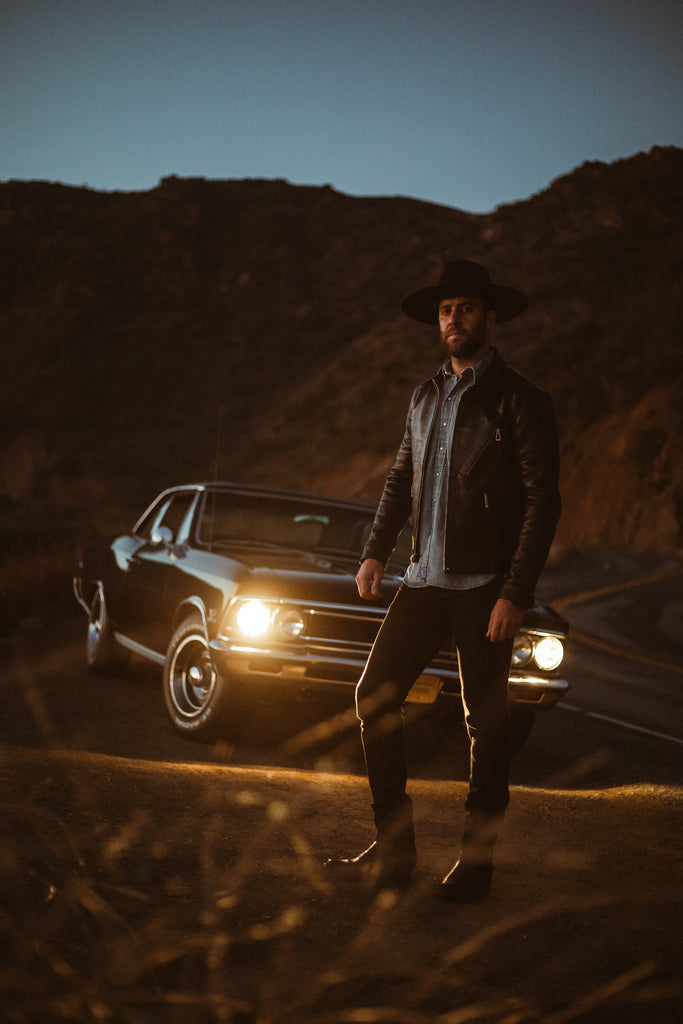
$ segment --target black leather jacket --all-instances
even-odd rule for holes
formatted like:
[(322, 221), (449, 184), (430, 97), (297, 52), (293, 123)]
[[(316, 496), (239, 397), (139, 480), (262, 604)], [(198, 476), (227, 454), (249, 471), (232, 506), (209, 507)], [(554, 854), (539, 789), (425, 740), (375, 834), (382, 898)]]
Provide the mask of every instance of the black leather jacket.
[[(485, 373), (463, 394), (458, 411), (451, 453), (444, 558), (446, 573), (496, 573), (504, 576), (500, 595), (524, 608), (533, 605), (536, 582), (546, 560), (560, 513), (557, 430), (550, 396), (506, 364), (497, 351)], [(386, 563), (407, 520), (412, 516), (413, 559), (417, 558), (416, 539), (419, 535), (420, 507), (423, 478), (438, 399), (438, 377), (422, 382), (414, 391), (409, 408), (405, 434), (395, 462), (388, 475), (372, 530), (361, 558), (375, 558)]]

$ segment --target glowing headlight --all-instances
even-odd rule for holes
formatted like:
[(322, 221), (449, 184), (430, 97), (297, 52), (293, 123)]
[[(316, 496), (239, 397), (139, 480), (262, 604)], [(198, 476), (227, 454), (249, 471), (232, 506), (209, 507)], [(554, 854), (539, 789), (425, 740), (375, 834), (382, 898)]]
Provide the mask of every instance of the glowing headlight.
[(529, 637), (525, 635), (518, 635), (515, 639), (512, 657), (512, 665), (516, 667), (520, 667), (529, 663), (533, 655), (533, 645)]
[(305, 621), (301, 612), (295, 608), (284, 608), (277, 612), (274, 619), (274, 625), (281, 635), (287, 639), (297, 638), (303, 631), (305, 626)]
[(236, 617), (237, 626), (243, 634), (252, 637), (257, 637), (262, 635), (268, 630), (271, 620), (271, 612), (269, 608), (260, 601), (255, 600), (244, 603), (237, 612)]
[(563, 658), (564, 650), (562, 642), (557, 636), (547, 636), (537, 642), (534, 651), (534, 659), (539, 668), (544, 671), (551, 671), (557, 668), (560, 664)]

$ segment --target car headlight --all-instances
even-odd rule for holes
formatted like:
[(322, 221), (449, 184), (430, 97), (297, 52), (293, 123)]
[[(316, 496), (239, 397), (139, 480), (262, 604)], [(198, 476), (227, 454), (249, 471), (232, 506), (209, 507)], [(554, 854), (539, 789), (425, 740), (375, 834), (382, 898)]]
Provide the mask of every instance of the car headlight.
[(262, 636), (269, 628), (271, 623), (271, 610), (259, 600), (246, 601), (240, 606), (236, 614), (236, 623), (241, 632), (247, 636), (252, 637)]
[(292, 639), (300, 636), (305, 627), (305, 620), (303, 615), (299, 609), (295, 608), (283, 608), (278, 610), (274, 618), (273, 623), (278, 632), (286, 639)]
[(511, 662), (514, 667), (520, 667), (529, 663), (533, 655), (534, 648), (531, 639), (526, 635), (522, 634), (515, 637)]
[(562, 661), (564, 653), (564, 648), (561, 639), (555, 636), (546, 636), (537, 642), (534, 649), (534, 659), (539, 668), (543, 671), (551, 671), (557, 668)]

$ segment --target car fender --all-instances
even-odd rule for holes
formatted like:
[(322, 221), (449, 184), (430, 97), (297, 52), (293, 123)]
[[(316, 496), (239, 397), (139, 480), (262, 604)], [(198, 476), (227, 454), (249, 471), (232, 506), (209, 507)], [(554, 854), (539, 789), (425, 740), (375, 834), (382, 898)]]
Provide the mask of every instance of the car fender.
[(171, 632), (171, 636), (181, 623), (191, 615), (198, 614), (201, 620), (205, 635), (208, 639), (209, 635), (207, 616), (205, 607), (200, 598), (195, 595), (184, 600), (178, 607), (174, 615)]

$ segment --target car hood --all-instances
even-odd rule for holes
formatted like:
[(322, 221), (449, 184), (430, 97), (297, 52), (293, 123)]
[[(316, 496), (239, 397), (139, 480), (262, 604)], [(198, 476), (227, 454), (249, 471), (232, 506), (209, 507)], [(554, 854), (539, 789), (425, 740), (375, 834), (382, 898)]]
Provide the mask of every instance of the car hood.
[[(232, 555), (250, 571), (240, 586), (240, 594), (268, 598), (281, 598), (303, 601), (317, 601), (344, 604), (369, 604), (359, 597), (355, 580), (359, 562), (355, 557), (338, 555), (327, 556), (310, 552), (255, 547), (242, 549)], [(381, 595), (377, 603), (383, 606), (389, 602), (400, 583), (400, 578), (388, 573), (383, 582)]]

